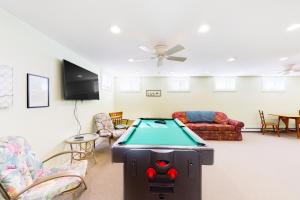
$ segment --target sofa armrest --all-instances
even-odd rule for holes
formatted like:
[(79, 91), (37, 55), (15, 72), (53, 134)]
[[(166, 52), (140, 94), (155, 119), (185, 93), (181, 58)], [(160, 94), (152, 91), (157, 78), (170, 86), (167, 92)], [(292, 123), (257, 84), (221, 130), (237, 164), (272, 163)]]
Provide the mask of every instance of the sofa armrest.
[(244, 123), (243, 122), (231, 119), (229, 119), (228, 122), (229, 125), (232, 125), (239, 129), (242, 129), (244, 127)]

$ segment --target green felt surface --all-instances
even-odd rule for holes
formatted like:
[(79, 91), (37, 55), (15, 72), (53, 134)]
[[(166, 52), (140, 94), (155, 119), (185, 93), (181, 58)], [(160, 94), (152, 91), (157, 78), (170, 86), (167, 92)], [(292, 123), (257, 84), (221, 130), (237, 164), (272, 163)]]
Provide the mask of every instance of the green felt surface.
[(198, 143), (190, 136), (188, 132), (178, 125), (175, 120), (170, 119), (166, 119), (166, 124), (159, 124), (154, 122), (154, 119), (142, 119), (138, 125), (137, 123), (137, 127), (132, 130), (133, 131), (123, 144), (134, 145), (169, 145), (190, 146), (194, 146)]

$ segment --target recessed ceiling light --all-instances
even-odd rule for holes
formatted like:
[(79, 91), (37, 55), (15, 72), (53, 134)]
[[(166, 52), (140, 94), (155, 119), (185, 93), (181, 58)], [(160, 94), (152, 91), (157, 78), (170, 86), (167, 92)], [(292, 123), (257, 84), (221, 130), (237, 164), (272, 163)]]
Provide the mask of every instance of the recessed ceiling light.
[(231, 57), (227, 59), (227, 62), (232, 62), (236, 61), (236, 58), (235, 57)]
[(121, 32), (121, 30), (119, 26), (115, 25), (114, 25), (110, 27), (110, 31), (114, 34), (120, 34)]
[(286, 28), (287, 31), (293, 31), (299, 29), (300, 29), (300, 24), (294, 24)]
[(210, 31), (211, 27), (207, 24), (205, 24), (201, 25), (198, 29), (198, 32), (201, 33), (208, 33), (206, 32)]
[(288, 57), (283, 57), (278, 60), (280, 61), (284, 61), (288, 60)]
[(172, 71), (171, 73), (170, 71), (170, 74), (174, 74), (176, 73)]
[(132, 58), (128, 59), (128, 62), (134, 62), (134, 60), (135, 59)]

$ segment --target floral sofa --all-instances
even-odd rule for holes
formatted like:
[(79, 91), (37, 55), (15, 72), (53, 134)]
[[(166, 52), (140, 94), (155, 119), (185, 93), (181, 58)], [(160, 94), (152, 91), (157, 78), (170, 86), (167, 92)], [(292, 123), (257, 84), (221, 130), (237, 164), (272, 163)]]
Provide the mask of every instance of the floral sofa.
[(74, 191), (75, 194), (76, 189), (83, 185), (86, 188), (83, 178), (85, 175), (87, 167), (87, 160), (76, 162), (71, 165), (70, 164), (52, 168), (44, 167), (44, 163), (53, 158), (66, 153), (72, 153), (70, 152), (62, 152), (51, 157), (42, 162), (35, 153), (31, 149), (29, 145), (25, 139), (21, 137), (2, 137), (0, 140), (0, 200), (4, 199), (9, 200), (19, 199), (24, 200), (49, 200), (66, 192)]
[[(213, 117), (211, 121), (196, 121), (191, 122), (189, 119), (188, 114), (189, 111), (185, 112), (174, 112), (172, 115), (173, 118), (177, 118), (181, 121), (198, 135), (202, 138), (206, 140), (234, 140), (238, 141), (242, 140), (242, 137), (241, 130), (244, 126), (244, 123), (239, 121), (228, 118), (226, 114), (222, 112), (212, 112), (214, 113)], [(195, 112), (202, 112), (200, 111), (192, 111)]]

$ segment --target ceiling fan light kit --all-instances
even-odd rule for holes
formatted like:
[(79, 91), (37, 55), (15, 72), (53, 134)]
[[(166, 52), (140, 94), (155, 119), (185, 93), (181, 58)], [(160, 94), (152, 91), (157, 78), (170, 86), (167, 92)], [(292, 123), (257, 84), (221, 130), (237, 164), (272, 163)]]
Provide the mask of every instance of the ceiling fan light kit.
[(182, 45), (179, 45), (179, 44), (169, 49), (168, 49), (167, 45), (164, 45), (160, 44), (153, 47), (155, 48), (152, 49), (145, 46), (141, 46), (138, 48), (145, 52), (150, 53), (151, 53), (151, 57), (146, 59), (134, 59), (132, 58), (127, 61), (132, 62), (141, 62), (156, 59), (157, 61), (157, 65), (158, 67), (163, 65), (163, 61), (166, 59), (167, 60), (181, 62), (187, 61), (185, 60), (188, 58), (184, 57), (174, 56), (176, 53), (185, 49)]

